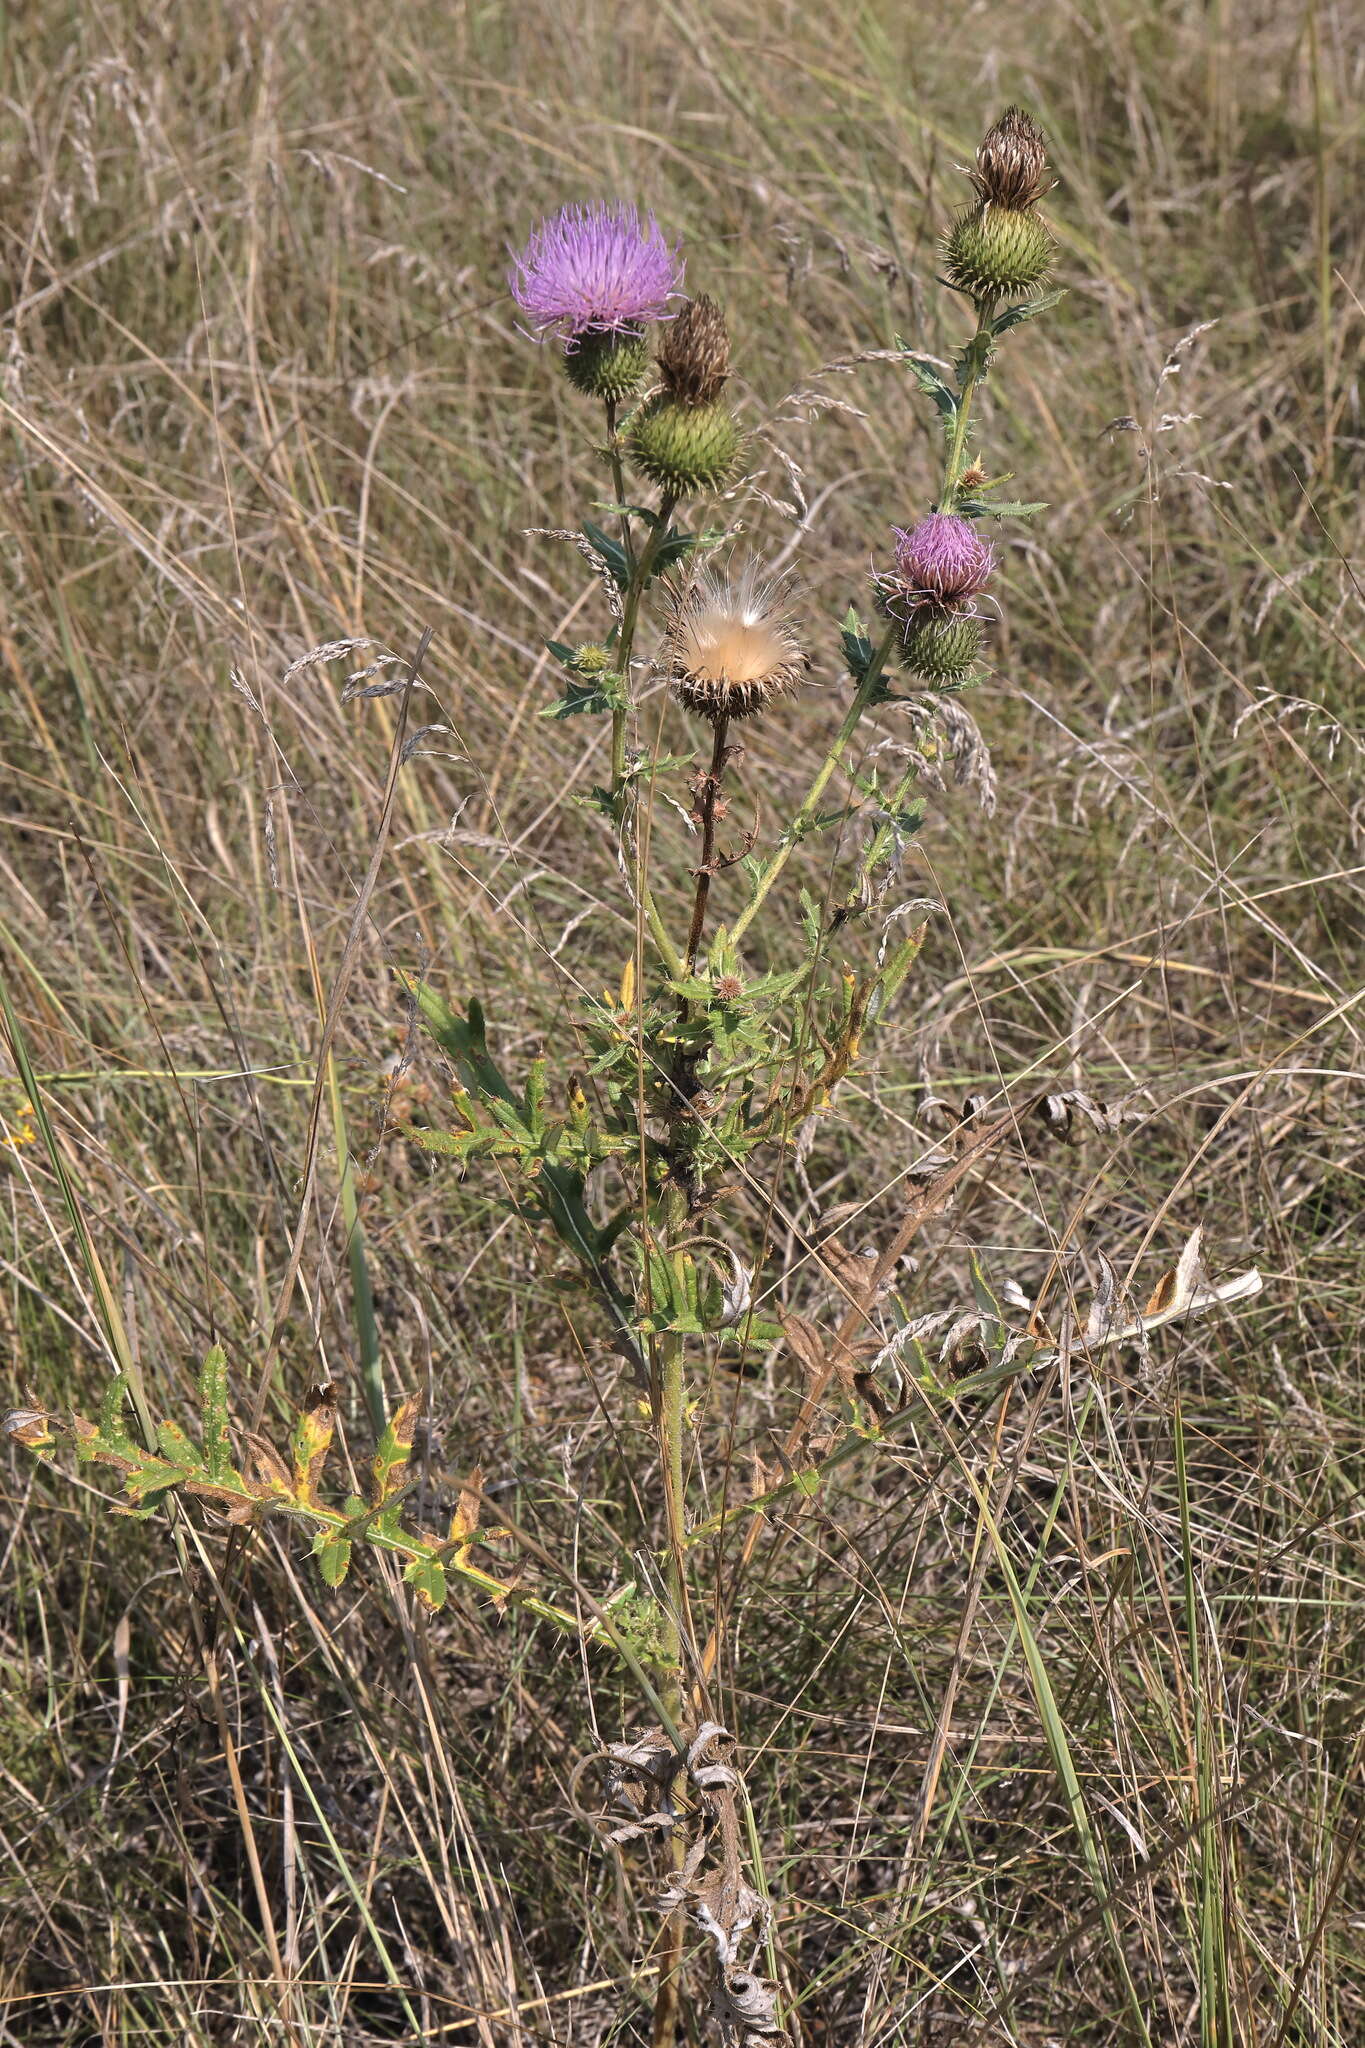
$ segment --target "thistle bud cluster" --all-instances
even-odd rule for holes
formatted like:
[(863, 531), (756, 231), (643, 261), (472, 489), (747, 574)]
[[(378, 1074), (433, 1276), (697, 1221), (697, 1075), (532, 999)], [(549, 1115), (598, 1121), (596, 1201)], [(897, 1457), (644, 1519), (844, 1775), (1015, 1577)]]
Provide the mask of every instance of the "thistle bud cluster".
[(670, 246), (652, 213), (643, 220), (635, 207), (601, 202), (586, 206), (567, 206), (541, 223), (513, 261), (508, 280), (515, 301), (539, 336), (556, 335), (562, 343), (565, 371), (571, 383), (585, 394), (617, 403), (637, 389), (649, 367), (645, 323), (666, 318), (682, 287), (684, 267), (677, 246)]
[(662, 389), (645, 403), (632, 421), (627, 444), (633, 461), (651, 481), (674, 500), (726, 487), (736, 471), (743, 440), (737, 423), (721, 395), (729, 374), (730, 341), (722, 309), (705, 294), (689, 303), (671, 323), (657, 353)]
[(1052, 261), (1053, 237), (1036, 206), (1050, 187), (1044, 135), (1028, 115), (1014, 107), (1008, 109), (982, 139), (970, 177), (979, 203), (960, 215), (945, 240), (948, 281), (981, 304), (1027, 292), (1044, 278)]
[(902, 661), (913, 672), (937, 684), (956, 684), (968, 676), (981, 647), (982, 623), (976, 601), (986, 592), (994, 565), (994, 548), (980, 537), (971, 521), (953, 514), (932, 513), (911, 530), (897, 529), (892, 568), (875, 580), (878, 609), (900, 627)]

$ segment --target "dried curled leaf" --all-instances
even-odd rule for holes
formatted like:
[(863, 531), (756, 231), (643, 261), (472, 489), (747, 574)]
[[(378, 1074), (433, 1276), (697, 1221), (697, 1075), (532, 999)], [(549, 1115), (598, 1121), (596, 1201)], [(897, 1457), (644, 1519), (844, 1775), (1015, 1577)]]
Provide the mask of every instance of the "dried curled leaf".
[(334, 1385), (310, 1389), (300, 1410), (290, 1443), (295, 1493), (302, 1501), (317, 1503), (322, 1474), (335, 1429), (336, 1417), (336, 1389)]

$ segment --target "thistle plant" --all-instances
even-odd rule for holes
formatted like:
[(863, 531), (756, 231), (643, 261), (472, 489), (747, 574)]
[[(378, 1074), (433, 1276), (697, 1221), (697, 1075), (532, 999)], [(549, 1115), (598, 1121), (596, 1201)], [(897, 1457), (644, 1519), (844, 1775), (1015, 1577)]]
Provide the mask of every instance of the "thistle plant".
[[(97, 1422), (27, 1410), (10, 1419), (11, 1436), (44, 1456), (68, 1440), (82, 1463), (113, 1469), (138, 1515), (183, 1495), (241, 1527), (276, 1514), (304, 1527), (326, 1582), (337, 1586), (365, 1545), (396, 1559), (416, 1599), (437, 1609), (457, 1586), (580, 1638), (627, 1675), (642, 1717), (602, 1758), (611, 1842), (657, 1844), (662, 1866), (652, 2042), (677, 2040), (689, 1987), (703, 1983), (726, 2040), (748, 2048), (781, 2035), (777, 1941), (759, 1839), (734, 1740), (714, 1708), (726, 1608), (768, 1513), (875, 1446), (911, 1403), (945, 1408), (1056, 1356), (1040, 1316), (1015, 1329), (981, 1268), (971, 1312), (940, 1311), (869, 1339), (871, 1304), (905, 1247), (889, 1244), (833, 1331), (764, 1312), (780, 1276), (769, 1270), (767, 1220), (802, 1141), (839, 1115), (839, 1086), (858, 1066), (918, 957), (927, 926), (886, 919), (874, 946), (859, 939), (924, 821), (924, 761), (934, 717), (980, 679), (988, 653), (999, 547), (982, 529), (1046, 509), (1007, 498), (972, 448), (975, 401), (1011, 333), (1063, 297), (1042, 285), (1054, 247), (1037, 205), (1049, 186), (1043, 138), (1029, 117), (1012, 108), (985, 135), (970, 176), (975, 199), (946, 234), (946, 280), (970, 321), (950, 371), (905, 343), (899, 359), (939, 421), (943, 466), (921, 505), (891, 504), (866, 607), (850, 604), (835, 638), (842, 683), (835, 727), (790, 814), (735, 835), (729, 820), (744, 752), (735, 735), (787, 712), (812, 662), (792, 587), (756, 558), (718, 557), (718, 536), (674, 524), (678, 509), (736, 485), (747, 441), (731, 394), (731, 341), (722, 307), (706, 294), (684, 300), (681, 250), (652, 217), (619, 202), (567, 207), (537, 227), (513, 261), (508, 285), (531, 333), (556, 349), (573, 392), (601, 412), (595, 451), (611, 489), (568, 534), (597, 573), (602, 616), (595, 639), (548, 645), (564, 680), (545, 716), (603, 721), (604, 776), (592, 799), (618, 850), (624, 910), (641, 935), (610, 994), (574, 996), (574, 1061), (511, 1073), (477, 995), (459, 1005), (413, 976), (407, 989), (454, 1077), (454, 1118), (409, 1132), (430, 1153), (495, 1168), (488, 1185), (561, 1256), (565, 1275), (622, 1365), (623, 1395), (647, 1416), (654, 1478), (634, 1476), (630, 1495), (654, 1500), (661, 1539), (634, 1580), (588, 1590), (504, 1516), (490, 1513), (476, 1473), (444, 1534), (418, 1530), (405, 1514), (417, 1405), (404, 1402), (376, 1446), (367, 1491), (328, 1500), (324, 1472), (335, 1416), (328, 1389), (308, 1397), (283, 1453), (254, 1430), (233, 1439), (222, 1353), (204, 1364), (201, 1441), (153, 1417), (129, 1380), (116, 1381)], [(705, 1428), (702, 1392), (713, 1370), (785, 1343), (801, 1356), (811, 1383), (770, 1486), (701, 1511), (687, 1483), (693, 1435)], [(695, 737), (689, 753), (656, 755), (633, 746), (643, 688), (664, 680)], [(823, 834), (845, 869), (825, 899), (786, 884), (792, 856)], [(854, 744), (873, 713), (900, 731), (903, 773), (858, 763)], [(1145, 1314), (1160, 1321), (1204, 1304), (1192, 1254)], [(1115, 1295), (1096, 1307), (1087, 1339), (1099, 1347), (1143, 1324)], [(645, 826), (655, 793), (670, 794), (689, 822), (685, 843)], [(831, 1380), (845, 1396), (840, 1421), (812, 1451), (809, 1424)], [(743, 1534), (723, 1591), (698, 1575), (733, 1530)], [(515, 1570), (481, 1562), (491, 1545), (521, 1545)]]

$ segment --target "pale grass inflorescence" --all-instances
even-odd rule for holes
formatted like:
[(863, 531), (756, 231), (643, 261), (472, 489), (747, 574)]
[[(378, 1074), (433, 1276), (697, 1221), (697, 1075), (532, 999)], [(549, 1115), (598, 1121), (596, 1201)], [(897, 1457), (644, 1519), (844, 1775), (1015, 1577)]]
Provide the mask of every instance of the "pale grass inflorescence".
[[(1354, 257), (1334, 211), (1358, 149), (1333, 81), (1354, 75), (1334, 0), (1299, 33), (1201, 20), (1157, 46), (1104, 16), (1050, 68), (1043, 20), (978, 24), (983, 55), (1045, 112), (1064, 173), (1056, 201), (1040, 124), (1012, 107), (980, 141), (957, 45), (873, 9), (849, 91), (847, 20), (702, 14), (456, 18), (289, 25), (207, 9), (191, 57), (161, 0), (138, 16), (136, 63), (108, 56), (115, 6), (4, 41), (15, 291), (4, 315), (7, 853), (0, 885), (4, 1315), (14, 1371), (0, 1666), (7, 1795), (0, 1998), (15, 2039), (350, 2048), (430, 2042), (1007, 2048), (1353, 2048), (1361, 2023), (1355, 1707), (1358, 1114), (1350, 569), (1360, 533), (1347, 463)], [(509, 236), (523, 245), (514, 294), (494, 300)], [(562, 208), (584, 186), (654, 201)]]

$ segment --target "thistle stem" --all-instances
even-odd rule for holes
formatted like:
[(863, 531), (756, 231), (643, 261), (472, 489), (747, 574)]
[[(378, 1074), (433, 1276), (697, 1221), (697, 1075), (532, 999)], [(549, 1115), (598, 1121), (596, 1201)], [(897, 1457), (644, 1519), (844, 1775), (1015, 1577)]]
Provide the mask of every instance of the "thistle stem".
[(702, 838), (700, 863), (696, 871), (696, 889), (684, 965), (688, 973), (694, 968), (702, 937), (714, 866), (715, 831), (717, 800), (727, 756), (728, 717), (723, 713), (716, 718), (711, 764), (702, 784), (699, 807)]
[(938, 510), (950, 514), (956, 506), (964, 463), (973, 398), (986, 370), (986, 360), (993, 338), (990, 329), (997, 299), (974, 301), (978, 329), (968, 345), (967, 359), (970, 366), (962, 379), (952, 438), (945, 466), (943, 489)]
[[(642, 551), (634, 562), (625, 597), (617, 647), (618, 667), (627, 701), (612, 713), (612, 798), (619, 811), (622, 806), (626, 773), (626, 735), (630, 704), (630, 670), (641, 599), (649, 578), (659, 542), (667, 531), (677, 500), (675, 496), (664, 493)], [(620, 472), (619, 454), (615, 458), (614, 476)]]
[[(685, 1710), (682, 1660), (686, 1529), (683, 1445), (685, 1426), (685, 1379), (684, 1340), (680, 1333), (666, 1330), (659, 1338), (659, 1369), (655, 1413), (667, 1532), (666, 1583), (661, 1649), (661, 1694), (672, 1721), (681, 1727)], [(651, 2048), (673, 2048), (680, 2013), (685, 1923), (685, 1910), (679, 1906), (668, 1917), (659, 1943), (659, 1971), (651, 2034)], [(669, 1846), (671, 1868), (680, 1870), (686, 1847), (682, 1832), (675, 1828)], [(675, 1254), (675, 1263), (687, 1255)]]
[[(625, 506), (625, 488), (624, 471), (617, 434), (617, 400), (608, 398), (604, 402), (607, 442), (607, 453), (612, 475), (615, 500), (618, 506)], [(634, 547), (630, 524), (630, 514), (623, 509), (620, 516), (622, 548), (630, 565), (634, 566)]]
[(750, 901), (731, 930), (731, 938), (737, 943), (757, 914), (816, 813), (821, 797), (842, 759), (843, 753), (856, 727), (873, 698), (900, 628), (889, 625), (867, 668), (827, 756), (786, 834), (759, 878)]
[[(876, 871), (897, 829), (896, 825), (884, 818), (876, 828), (858, 870), (857, 881), (843, 904), (843, 916), (848, 917), (867, 907), (864, 892), (870, 897), (871, 877)], [(898, 812), (917, 785), (919, 778), (918, 769), (913, 769), (902, 778), (889, 802), (890, 812)]]

